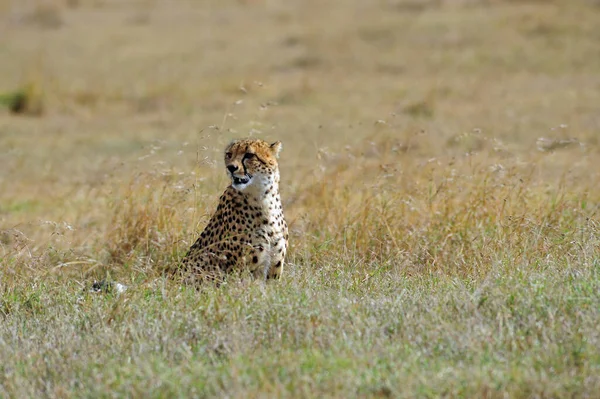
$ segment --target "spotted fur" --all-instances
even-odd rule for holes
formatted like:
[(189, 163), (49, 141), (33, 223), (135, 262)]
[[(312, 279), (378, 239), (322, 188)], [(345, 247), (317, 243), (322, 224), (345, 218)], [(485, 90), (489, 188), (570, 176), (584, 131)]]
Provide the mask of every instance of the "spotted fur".
[(259, 139), (234, 140), (225, 150), (225, 164), (231, 183), (222, 195), (217, 208), (201, 235), (191, 247), (183, 261), (183, 270), (191, 280), (220, 280), (223, 275), (235, 271), (248, 271), (259, 279), (279, 279), (282, 274), (288, 243), (288, 229), (284, 217), (279, 191), (280, 176), (277, 159), (282, 146), (280, 141), (271, 144)]

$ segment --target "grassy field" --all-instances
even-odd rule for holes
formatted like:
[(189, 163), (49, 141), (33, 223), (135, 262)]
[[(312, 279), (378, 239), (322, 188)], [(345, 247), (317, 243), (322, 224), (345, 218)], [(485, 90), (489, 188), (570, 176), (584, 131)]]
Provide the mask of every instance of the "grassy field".
[[(600, 391), (600, 2), (589, 0), (430, 0), (205, 0), (77, 0), (28, 2), (0, 0), (0, 397), (263, 397), (408, 398), (417, 397), (530, 398), (597, 397)], [(222, 163), (222, 148), (233, 138), (248, 136), (282, 141), (282, 196), (291, 234), (288, 262), (282, 281), (267, 284), (232, 278), (220, 287), (185, 288), (161, 276), (165, 268), (175, 266), (205, 225), (228, 181)], [(124, 294), (88, 292), (91, 282), (104, 277), (130, 286)]]

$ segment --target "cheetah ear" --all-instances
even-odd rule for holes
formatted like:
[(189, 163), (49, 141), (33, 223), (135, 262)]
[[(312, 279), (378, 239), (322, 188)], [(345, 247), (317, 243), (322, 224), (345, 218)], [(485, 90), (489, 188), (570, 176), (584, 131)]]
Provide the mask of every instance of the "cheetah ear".
[(281, 141), (276, 141), (270, 145), (270, 148), (273, 154), (276, 158), (279, 158), (279, 154), (282, 148), (282, 144)]

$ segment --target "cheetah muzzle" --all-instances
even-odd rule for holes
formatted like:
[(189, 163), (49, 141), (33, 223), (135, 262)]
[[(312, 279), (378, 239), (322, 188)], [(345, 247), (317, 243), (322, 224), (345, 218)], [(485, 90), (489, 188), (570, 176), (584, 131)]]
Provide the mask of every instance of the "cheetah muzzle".
[(242, 177), (238, 177), (232, 174), (231, 177), (234, 188), (245, 186), (251, 182), (252, 176), (250, 175), (246, 175)]

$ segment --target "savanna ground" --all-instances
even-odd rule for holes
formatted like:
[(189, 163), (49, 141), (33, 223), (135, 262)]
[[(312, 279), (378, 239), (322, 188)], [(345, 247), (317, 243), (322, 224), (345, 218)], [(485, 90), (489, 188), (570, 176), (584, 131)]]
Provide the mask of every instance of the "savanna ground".
[[(593, 1), (262, 0), (161, 1), (87, 0), (31, 2), (0, 0), (0, 93), (4, 93), (0, 125), (0, 397), (596, 397), (600, 390), (600, 3)], [(289, 259), (282, 282), (263, 284), (233, 278), (219, 288), (185, 289), (161, 276), (164, 269), (177, 264), (206, 222), (227, 182), (221, 152), (231, 138), (249, 136), (285, 142), (280, 164), (284, 205), (291, 232)], [(126, 293), (89, 294), (90, 283), (103, 277), (129, 285)]]

